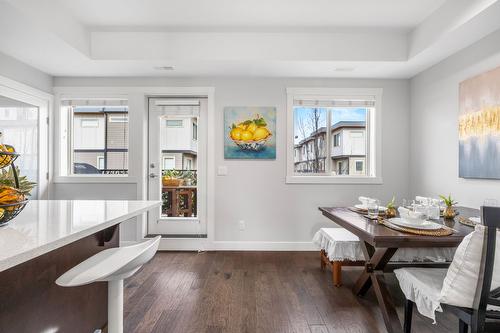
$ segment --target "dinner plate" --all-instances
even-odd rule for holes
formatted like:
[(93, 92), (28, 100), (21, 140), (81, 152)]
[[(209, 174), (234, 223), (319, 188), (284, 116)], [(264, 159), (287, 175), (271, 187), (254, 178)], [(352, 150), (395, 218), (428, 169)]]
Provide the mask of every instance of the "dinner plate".
[[(362, 204), (356, 204), (354, 207), (360, 210), (362, 210), (367, 211), (367, 207)], [(379, 206), (379, 211), (384, 212), (387, 210), (387, 207), (381, 206)]]
[(388, 220), (388, 221), (393, 224), (398, 226), (411, 228), (415, 229), (430, 230), (437, 230), (442, 228), (442, 225), (431, 221), (418, 219), (408, 218), (392, 218)]

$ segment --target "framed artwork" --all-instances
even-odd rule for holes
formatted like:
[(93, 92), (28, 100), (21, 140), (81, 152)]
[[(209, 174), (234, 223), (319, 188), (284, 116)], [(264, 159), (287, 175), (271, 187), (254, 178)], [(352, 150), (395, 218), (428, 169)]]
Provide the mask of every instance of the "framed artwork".
[(459, 119), (459, 176), (463, 178), (473, 178), (500, 179), (500, 67), (466, 80), (460, 83), (459, 92), (459, 102), (460, 106)]
[(276, 159), (276, 107), (224, 107), (224, 159)]

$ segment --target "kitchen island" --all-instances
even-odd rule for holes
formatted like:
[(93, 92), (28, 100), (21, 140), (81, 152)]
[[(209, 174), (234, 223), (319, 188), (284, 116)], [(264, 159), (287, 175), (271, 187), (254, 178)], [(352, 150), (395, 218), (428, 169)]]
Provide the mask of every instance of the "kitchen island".
[(54, 281), (66, 271), (93, 255), (105, 249), (119, 246), (119, 224), (161, 205), (160, 201), (118, 201), (84, 200), (60, 201), (49, 200), (47, 201), (30, 201), (22, 212), (6, 226), (0, 227), (0, 332), (91, 332), (106, 326), (107, 318), (107, 283), (99, 283), (73, 288), (63, 288), (56, 285)]

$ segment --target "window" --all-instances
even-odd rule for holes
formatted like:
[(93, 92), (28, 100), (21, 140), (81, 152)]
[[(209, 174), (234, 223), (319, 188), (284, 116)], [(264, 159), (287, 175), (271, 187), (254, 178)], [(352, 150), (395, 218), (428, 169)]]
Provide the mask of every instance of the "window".
[(187, 160), (186, 158), (186, 170), (192, 170), (192, 160), (188, 158)]
[(363, 170), (363, 161), (357, 161), (356, 160), (355, 165), (356, 172), (362, 172)]
[(128, 121), (128, 116), (110, 116), (109, 118), (109, 122), (120, 123), (127, 123)]
[(334, 147), (339, 147), (340, 145), (340, 133), (336, 133), (338, 134), (334, 134), (333, 139)]
[(167, 119), (166, 122), (166, 126), (172, 128), (179, 128), (183, 127), (183, 120), (171, 119)]
[(92, 175), (96, 176), (111, 175), (128, 175), (128, 103), (126, 99), (114, 98), (105, 99), (81, 98), (61, 99), (60, 111), (60, 121), (61, 127), (60, 140), (61, 154), (60, 175), (64, 176), (71, 175)]
[(193, 122), (192, 125), (192, 138), (195, 142), (197, 140), (198, 136), (198, 127), (196, 122)]
[(105, 163), (104, 156), (98, 156), (97, 159), (97, 168), (100, 170), (104, 170), (105, 168)]
[[(323, 183), (380, 183), (381, 160), (376, 153), (379, 149), (380, 141), (380, 131), (376, 131), (380, 123), (380, 111), (381, 89), (353, 89), (291, 88), (287, 90), (288, 97), (287, 182), (294, 183)], [(297, 157), (296, 152), (302, 152)]]
[(98, 119), (94, 119), (90, 118), (88, 119), (80, 119), (82, 129), (83, 128), (94, 128), (99, 127), (99, 124)]
[(163, 157), (163, 170), (170, 170), (175, 169), (175, 156), (167, 156)]

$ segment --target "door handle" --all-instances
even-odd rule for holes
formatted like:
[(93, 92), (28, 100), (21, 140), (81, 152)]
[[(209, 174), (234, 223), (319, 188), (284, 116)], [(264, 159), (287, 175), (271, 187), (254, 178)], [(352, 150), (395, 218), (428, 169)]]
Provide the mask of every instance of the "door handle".
[(153, 179), (158, 177), (158, 175), (153, 173), (151, 173), (150, 172), (149, 177)]

